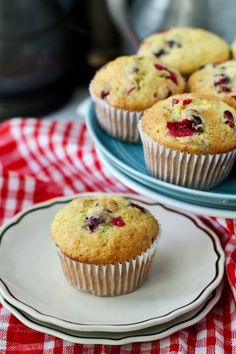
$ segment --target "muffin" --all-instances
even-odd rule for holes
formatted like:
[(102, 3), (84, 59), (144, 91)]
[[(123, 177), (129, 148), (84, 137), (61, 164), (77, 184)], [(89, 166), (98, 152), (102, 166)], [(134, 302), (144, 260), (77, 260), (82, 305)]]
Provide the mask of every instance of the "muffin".
[(95, 105), (96, 112), (98, 120), (101, 126), (107, 133), (116, 138), (130, 142), (137, 142), (139, 139), (137, 124), (144, 110), (150, 107), (158, 101), (176, 93), (182, 93), (184, 90), (184, 80), (178, 72), (162, 64), (155, 57), (131, 55), (133, 56), (122, 56), (108, 63), (97, 72), (90, 85), (90, 92)]
[(145, 112), (139, 125), (140, 133), (144, 148), (145, 161), (148, 169), (153, 176), (165, 181), (179, 185), (199, 189), (208, 189), (214, 187), (227, 177), (233, 165), (236, 155), (236, 111), (231, 107), (217, 97), (197, 94), (184, 94), (171, 97), (165, 100), (159, 102)]
[(235, 42), (233, 42), (231, 47), (232, 55), (233, 59), (236, 59), (236, 37), (234, 41)]
[(82, 291), (101, 296), (111, 296), (124, 294), (133, 291), (142, 284), (146, 277), (156, 250), (159, 231), (159, 226), (157, 221), (147, 209), (135, 202), (119, 196), (102, 195), (102, 196), (83, 197), (72, 201), (59, 211), (52, 222), (51, 231), (52, 238), (56, 245), (64, 273), (72, 285)]
[(151, 54), (167, 65), (169, 65), (178, 70), (182, 75), (188, 75), (199, 69), (203, 65), (223, 61), (229, 59), (230, 52), (228, 44), (223, 39), (212, 33), (199, 28), (186, 28), (181, 27), (177, 28), (171, 28), (147, 37), (141, 44), (138, 53), (144, 55)]
[(189, 89), (191, 92), (200, 93), (204, 92), (204, 94), (215, 95), (217, 96), (236, 109), (236, 60), (231, 60), (222, 63), (216, 64), (209, 64), (205, 66), (200, 70), (192, 74), (188, 82)]

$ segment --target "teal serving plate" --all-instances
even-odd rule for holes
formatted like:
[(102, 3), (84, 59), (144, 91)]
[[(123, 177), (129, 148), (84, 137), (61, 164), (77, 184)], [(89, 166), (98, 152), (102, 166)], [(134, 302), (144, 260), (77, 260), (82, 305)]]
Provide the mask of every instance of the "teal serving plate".
[(216, 208), (224, 210), (236, 211), (236, 164), (227, 179), (217, 186), (209, 190), (205, 191), (188, 188), (162, 181), (149, 175), (145, 165), (143, 150), (142, 144), (131, 144), (123, 142), (113, 138), (103, 131), (97, 120), (94, 108), (93, 103), (90, 104), (86, 120), (87, 127), (96, 147), (106, 158), (109, 162), (119, 170), (124, 173), (135, 181), (147, 187), (168, 197), (192, 204), (201, 205), (210, 208)]

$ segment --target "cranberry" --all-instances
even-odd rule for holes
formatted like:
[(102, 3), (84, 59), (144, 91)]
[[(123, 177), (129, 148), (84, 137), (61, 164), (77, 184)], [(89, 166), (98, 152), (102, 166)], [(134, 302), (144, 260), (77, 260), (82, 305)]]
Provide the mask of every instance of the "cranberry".
[(234, 95), (232, 96), (230, 97), (236, 100), (236, 95)]
[(192, 99), (190, 98), (186, 98), (188, 99), (183, 99), (183, 105), (187, 105), (191, 103), (192, 101)]
[(161, 71), (166, 69), (165, 66), (159, 63), (158, 63), (154, 65), (157, 70)]
[(98, 226), (102, 223), (103, 223), (103, 219), (101, 217), (93, 216), (89, 216), (87, 219), (86, 217), (87, 221), (87, 225), (88, 227), (91, 232), (95, 232)]
[(171, 122), (167, 122), (167, 128), (169, 129), (169, 133), (171, 136), (178, 137), (183, 137), (192, 136), (197, 131), (192, 127), (192, 123), (191, 121), (187, 119), (183, 119), (182, 121), (178, 122), (173, 121)]
[[(183, 99), (183, 105), (187, 105), (191, 103), (192, 101), (192, 99), (188, 98), (187, 99)], [(176, 105), (177, 104), (182, 100), (173, 98), (172, 101), (172, 106)]]
[(182, 47), (182, 45), (174, 40), (168, 40), (167, 39), (166, 44), (171, 48), (175, 47), (178, 48)]
[(196, 127), (198, 132), (203, 132), (202, 127), (199, 126), (203, 124), (203, 123), (198, 111), (194, 109), (188, 109), (187, 111), (186, 109), (186, 114), (189, 119), (193, 121), (193, 125)]
[[(192, 119), (194, 126), (197, 126), (202, 124), (202, 120), (199, 116), (193, 115), (192, 114)], [(198, 130), (198, 132), (200, 128), (199, 126)]]
[(118, 227), (122, 227), (126, 224), (125, 223), (122, 218), (121, 216), (117, 217), (112, 218), (112, 219), (111, 221), (113, 225)]
[(236, 127), (235, 126), (234, 118), (232, 113), (229, 111), (228, 110), (224, 111), (224, 113), (225, 123), (229, 125), (232, 128)]
[(214, 86), (222, 85), (230, 83), (230, 81), (231, 81), (229, 77), (223, 74), (221, 75), (220, 76), (220, 77), (214, 81)]
[(220, 92), (227, 92), (228, 93), (232, 91), (230, 87), (226, 86), (220, 86)]
[(135, 89), (135, 87), (132, 87), (128, 89), (127, 92), (128, 95), (134, 91)]
[(102, 90), (100, 94), (100, 96), (103, 100), (104, 99), (111, 93), (109, 91), (103, 90)]
[(131, 202), (129, 205), (130, 206), (138, 209), (143, 213), (147, 212), (145, 211), (147, 210), (143, 207), (135, 203)]
[(214, 86), (218, 88), (218, 93), (224, 92), (228, 93), (232, 91), (229, 85), (231, 81), (229, 77), (224, 74), (219, 74), (221, 75), (216, 75), (218, 76), (214, 82)]
[(178, 85), (177, 75), (173, 72), (169, 70), (168, 69), (169, 75), (168, 74), (167, 79), (171, 80), (175, 85)]
[(166, 54), (165, 50), (162, 48), (158, 51), (153, 53), (157, 58), (158, 58)]
[(167, 128), (169, 129), (169, 133), (171, 136), (178, 137), (184, 137), (191, 136), (198, 132), (202, 132), (202, 128), (198, 126), (202, 124), (202, 121), (200, 117), (197, 116), (192, 118), (192, 120), (185, 118), (182, 121), (176, 122), (177, 121), (167, 122)]
[(169, 79), (177, 85), (178, 85), (177, 75), (173, 72), (165, 67), (164, 65), (157, 63), (158, 64), (154, 64), (155, 68), (160, 71), (165, 70), (168, 72), (168, 76), (165, 78)]
[(178, 99), (173, 98), (172, 101), (172, 106), (173, 106), (179, 103), (181, 101)]

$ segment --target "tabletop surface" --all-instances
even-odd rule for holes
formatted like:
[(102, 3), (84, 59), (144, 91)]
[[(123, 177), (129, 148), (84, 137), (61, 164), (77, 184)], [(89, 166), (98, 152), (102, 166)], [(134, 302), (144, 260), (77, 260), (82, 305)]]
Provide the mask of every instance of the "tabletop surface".
[[(83, 118), (83, 112), (78, 119), (75, 110), (78, 101), (75, 99), (73, 108), (49, 116), (45, 119), (13, 119), (0, 124), (0, 222), (2, 223), (10, 218), (19, 211), (34, 204), (54, 197), (88, 191), (119, 192), (117, 193), (131, 192), (128, 188), (112, 176), (100, 162), (91, 139), (88, 134)], [(236, 278), (235, 274), (236, 246), (235, 224), (233, 220), (218, 220), (214, 218), (201, 217), (202, 221), (215, 230), (224, 249), (226, 258), (225, 273), (225, 283), (221, 299), (205, 318), (195, 325), (179, 331), (164, 339), (142, 343), (135, 343), (119, 346), (97, 345), (82, 345), (64, 341), (53, 336), (35, 331), (24, 325), (3, 306), (0, 306), (0, 347), (1, 353), (85, 353), (143, 353), (155, 352), (163, 354), (171, 352), (176, 353), (232, 353), (236, 346), (236, 308), (235, 304), (236, 292)]]

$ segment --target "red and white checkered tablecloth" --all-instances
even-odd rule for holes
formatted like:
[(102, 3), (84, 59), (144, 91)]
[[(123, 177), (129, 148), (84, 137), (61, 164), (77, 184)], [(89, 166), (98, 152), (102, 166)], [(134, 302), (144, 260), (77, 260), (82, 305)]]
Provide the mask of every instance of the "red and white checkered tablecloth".
[[(101, 164), (98, 159), (92, 142), (88, 135), (84, 121), (79, 120), (75, 121), (48, 121), (37, 119), (14, 119), (0, 124), (0, 223), (10, 218), (18, 211), (35, 203), (57, 196), (88, 191), (119, 192), (129, 191), (126, 187), (113, 177)], [(0, 305), (0, 353), (34, 353), (57, 354), (88, 353), (120, 354), (139, 353), (143, 354), (152, 353), (184, 353), (188, 354), (195, 353), (206, 354), (221, 353), (236, 353), (236, 307), (235, 303), (236, 295), (236, 226), (232, 220), (224, 220), (220, 223), (215, 218), (201, 218), (217, 232), (225, 250), (226, 256), (226, 266), (225, 285), (221, 299), (205, 318), (195, 325), (180, 331), (162, 340), (118, 346), (102, 345), (83, 345), (70, 343), (49, 335), (37, 332), (25, 326), (6, 309)]]

